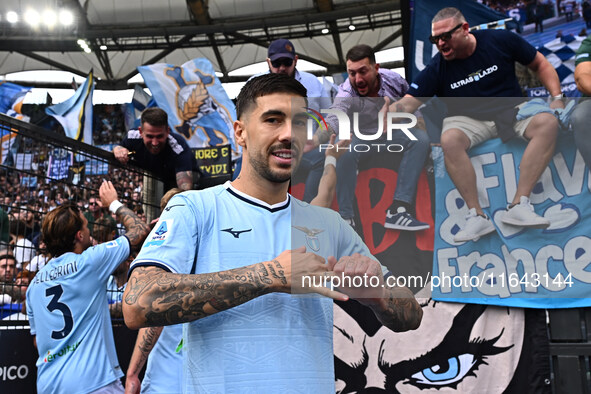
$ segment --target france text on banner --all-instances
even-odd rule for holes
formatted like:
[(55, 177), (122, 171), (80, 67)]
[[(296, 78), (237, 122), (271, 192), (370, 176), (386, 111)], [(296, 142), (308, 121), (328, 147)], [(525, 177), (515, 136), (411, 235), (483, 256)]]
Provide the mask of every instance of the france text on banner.
[(234, 158), (238, 157), (241, 151), (234, 141), (233, 122), (236, 117), (235, 108), (216, 76), (212, 65), (207, 59), (199, 58), (187, 62), (181, 66), (160, 63), (152, 65), (137, 67), (158, 106), (167, 112), (169, 125), (173, 131), (185, 137), (190, 147), (195, 148), (231, 144)]
[(498, 139), (490, 140), (468, 151), (476, 173), (479, 199), (484, 211), (493, 221), (496, 231), (481, 238), (476, 242), (454, 242), (453, 237), (464, 225), (468, 208), (446, 172), (441, 148), (433, 149), (436, 189), (436, 223), (433, 277), (433, 299), (442, 301), (499, 305), (517, 307), (552, 308), (591, 306), (591, 273), (588, 269), (591, 259), (591, 204), (589, 171), (577, 150), (572, 135), (560, 135), (554, 155), (529, 197), (537, 213), (551, 222), (547, 229), (525, 229), (504, 224), (500, 220), (515, 193), (519, 176), (519, 166), (526, 145), (524, 141), (513, 139), (504, 144)]
[(92, 103), (92, 99), (94, 88), (93, 72), (91, 71), (84, 84), (79, 87), (71, 98), (61, 103), (46, 108), (46, 113), (56, 119), (63, 127), (67, 137), (92, 145), (93, 110)]

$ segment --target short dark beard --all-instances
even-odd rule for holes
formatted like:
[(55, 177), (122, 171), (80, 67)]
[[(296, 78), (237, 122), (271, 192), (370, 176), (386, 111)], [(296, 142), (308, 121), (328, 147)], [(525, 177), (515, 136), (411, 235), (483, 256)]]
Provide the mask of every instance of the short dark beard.
[[(273, 172), (267, 162), (265, 162), (258, 157), (250, 156), (249, 159), (251, 165), (255, 171), (257, 173), (263, 178), (271, 182), (276, 183), (285, 183), (291, 179), (291, 174), (295, 173), (298, 163), (294, 166), (292, 166), (290, 173), (286, 175), (281, 175)], [(284, 148), (291, 149), (291, 146)], [(297, 155), (297, 151), (293, 153)]]

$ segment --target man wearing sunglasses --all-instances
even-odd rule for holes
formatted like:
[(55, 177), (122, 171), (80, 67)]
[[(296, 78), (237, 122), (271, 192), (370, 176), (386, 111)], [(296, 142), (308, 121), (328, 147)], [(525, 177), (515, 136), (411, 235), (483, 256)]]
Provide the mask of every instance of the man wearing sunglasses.
[(83, 215), (88, 222), (88, 227), (90, 231), (90, 235), (94, 237), (94, 224), (102, 218), (109, 222), (108, 229), (104, 229), (109, 233), (113, 231), (117, 232), (117, 224), (115, 220), (110, 214), (108, 214), (102, 205), (100, 199), (96, 196), (91, 196), (89, 199), (88, 210)]
[(559, 123), (554, 115), (543, 112), (517, 122), (515, 105), (526, 100), (509, 98), (523, 96), (515, 74), (515, 61), (525, 65), (534, 72), (552, 96), (551, 109), (564, 108), (559, 79), (555, 70), (542, 54), (517, 34), (504, 30), (479, 30), (471, 32), (465, 18), (457, 8), (448, 7), (439, 11), (432, 20), (432, 35), (429, 40), (436, 45), (439, 52), (414, 80), (404, 98), (390, 106), (389, 111), (413, 112), (422, 104), (422, 100), (435, 96), (464, 98), (457, 100), (445, 100), (448, 107), (448, 112), (443, 122), (441, 141), (447, 171), (469, 209), (465, 225), (454, 236), (454, 242), (475, 241), (485, 235), (496, 231), (493, 223), (483, 210), (478, 197), (475, 171), (467, 152), (471, 148), (489, 139), (500, 137), (504, 142), (515, 137), (525, 140), (527, 144), (519, 166), (519, 177), (514, 195), (507, 198), (511, 201), (501, 219), (503, 223), (521, 228), (547, 228), (551, 223), (536, 213), (529, 201), (529, 196), (553, 155)]

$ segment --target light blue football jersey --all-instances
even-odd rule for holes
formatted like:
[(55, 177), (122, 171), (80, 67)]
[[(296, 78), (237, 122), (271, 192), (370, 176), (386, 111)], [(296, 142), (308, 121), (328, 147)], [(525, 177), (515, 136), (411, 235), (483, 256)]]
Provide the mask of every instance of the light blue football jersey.
[(142, 381), (141, 390), (141, 394), (178, 394), (182, 391), (181, 387), (183, 366), (182, 349), (177, 352), (183, 335), (183, 328), (181, 324), (164, 327), (160, 336), (157, 341), (148, 358), (145, 375)]
[(88, 393), (111, 383), (123, 376), (116, 354), (107, 299), (106, 287), (109, 276), (115, 268), (129, 256), (130, 250), (129, 240), (125, 237), (120, 237), (115, 240), (89, 248), (81, 254), (67, 253), (51, 260), (38, 272), (28, 288), (26, 295), (27, 314), (30, 320), (31, 334), (36, 336), (39, 357), (37, 361), (37, 392), (42, 393)]
[[(333, 304), (331, 299), (315, 295), (293, 295), (281, 293), (273, 293), (256, 298), (236, 307), (184, 325), (184, 359), (183, 392), (224, 393), (334, 393), (333, 324)], [(143, 265), (157, 266), (174, 273), (208, 273), (232, 269), (271, 260), (284, 251), (306, 245), (307, 249), (324, 257), (350, 255), (357, 252), (370, 256), (369, 251), (355, 232), (332, 210), (311, 206), (286, 195), (286, 201), (272, 206), (238, 191), (227, 183), (207, 190), (183, 192), (171, 199), (130, 269)]]

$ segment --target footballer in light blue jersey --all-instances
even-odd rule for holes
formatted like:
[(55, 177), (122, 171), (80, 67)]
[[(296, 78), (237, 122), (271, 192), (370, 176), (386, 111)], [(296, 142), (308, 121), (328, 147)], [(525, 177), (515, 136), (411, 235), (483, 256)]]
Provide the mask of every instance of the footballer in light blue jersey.
[(418, 327), (423, 312), (408, 288), (377, 287), (373, 289), (342, 286), (336, 291), (320, 285), (303, 284), (304, 277), (321, 279), (331, 270), (349, 278), (359, 278), (365, 275), (384, 283), (383, 268), (370, 254), (358, 235), (332, 210), (308, 205), (293, 198), (288, 193), (289, 180), (303, 153), (306, 135), (306, 89), (294, 79), (282, 74), (267, 74), (248, 81), (237, 98), (237, 120), (234, 124), (236, 141), (243, 147), (243, 162), (240, 176), (230, 183), (200, 191), (189, 191), (176, 195), (171, 199), (131, 267), (130, 280), (124, 295), (123, 313), (129, 328), (184, 323), (183, 374), (183, 393), (335, 393), (332, 299), (345, 301), (353, 297), (370, 307), (385, 326), (401, 331)]
[(107, 297), (105, 289), (110, 275), (116, 267), (128, 257), (130, 250), (129, 240), (124, 236), (115, 240), (86, 249), (82, 254), (66, 253), (50, 260), (37, 274), (27, 290), (27, 312), (30, 322), (31, 334), (35, 335), (39, 354), (37, 362), (37, 387), (39, 393), (87, 393), (109, 384), (123, 376), (116, 354)]
[[(272, 293), (259, 297), (244, 304), (197, 321), (187, 324), (184, 392), (283, 392), (293, 390), (294, 381), (297, 381), (297, 392), (334, 392), (334, 382), (332, 336), (332, 299), (319, 296)], [(356, 233), (334, 211), (309, 205), (287, 195), (284, 202), (270, 206), (235, 189), (228, 182), (224, 185), (197, 192), (186, 192), (172, 198), (130, 269), (143, 265), (156, 265), (175, 273), (207, 273), (227, 270), (263, 261), (271, 260), (285, 250), (304, 246), (318, 255), (340, 257), (358, 253), (371, 256), (367, 248)]]
[(111, 182), (104, 181), (99, 190), (102, 203), (117, 213), (117, 217), (126, 226), (126, 236), (93, 247), (87, 220), (73, 203), (63, 204), (47, 214), (43, 222), (42, 235), (48, 251), (53, 257), (36, 275), (29, 285), (26, 295), (26, 308), (30, 323), (31, 334), (34, 335), (39, 357), (37, 361), (37, 392), (63, 394), (88, 393), (107, 389), (112, 393), (124, 390), (119, 380), (123, 375), (117, 359), (108, 305), (106, 287), (110, 274), (129, 257), (131, 250), (137, 250), (148, 233), (149, 227), (132, 211), (117, 200), (117, 193)]

